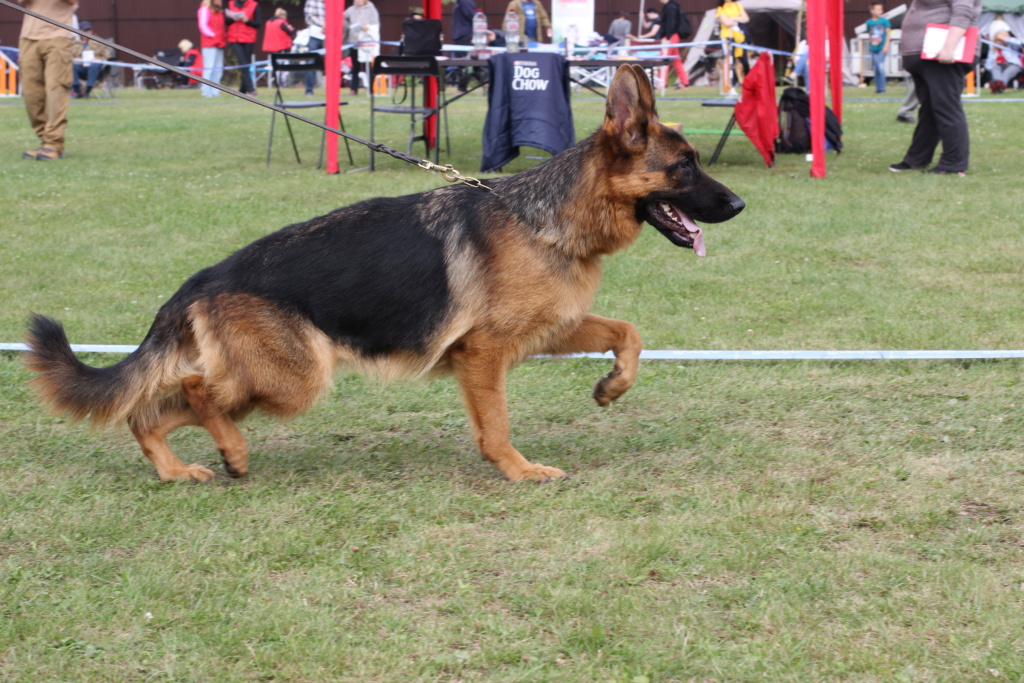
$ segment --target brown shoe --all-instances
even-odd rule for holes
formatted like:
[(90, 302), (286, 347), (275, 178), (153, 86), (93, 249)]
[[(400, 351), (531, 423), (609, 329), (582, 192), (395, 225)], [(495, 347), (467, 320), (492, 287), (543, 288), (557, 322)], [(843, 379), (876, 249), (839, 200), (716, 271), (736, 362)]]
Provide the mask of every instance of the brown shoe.
[(62, 159), (64, 155), (54, 150), (46, 148), (41, 148), (35, 151), (35, 159), (41, 161), (46, 161)]

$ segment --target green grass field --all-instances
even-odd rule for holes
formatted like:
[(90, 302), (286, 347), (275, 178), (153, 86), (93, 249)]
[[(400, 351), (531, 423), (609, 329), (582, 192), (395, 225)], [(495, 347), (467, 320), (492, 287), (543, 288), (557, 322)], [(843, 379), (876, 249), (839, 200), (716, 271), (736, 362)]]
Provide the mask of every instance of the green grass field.
[[(607, 410), (595, 407), (589, 389), (609, 363), (590, 360), (533, 360), (513, 371), (508, 384), (514, 443), (529, 458), (573, 472), (571, 480), (543, 485), (510, 485), (476, 454), (453, 380), (384, 386), (346, 374), (321, 405), (288, 424), (255, 416), (242, 427), (252, 447), (251, 475), (199, 485), (161, 485), (125, 428), (101, 433), (44, 413), (32, 397), (18, 352), (0, 352), (0, 681), (617, 681), (1024, 681), (1024, 416), (1020, 361), (649, 361), (634, 388)], [(850, 88), (844, 110), (846, 152), (828, 157), (829, 177), (815, 181), (803, 156), (783, 156), (771, 171), (743, 137), (731, 138), (713, 172), (749, 205), (734, 221), (705, 229), (709, 257), (701, 261), (649, 229), (630, 251), (611, 257), (594, 312), (635, 322), (649, 349), (1023, 349), (1020, 182), (1024, 158), (1023, 103), (987, 96), (966, 105), (972, 133), (972, 167), (966, 179), (887, 172), (908, 144), (911, 128), (895, 122), (899, 86), (883, 102)], [(21, 161), (20, 153), (36, 146), (19, 99), (0, 100), (0, 288), (0, 342), (21, 342), (30, 310), (58, 317), (75, 343), (136, 344), (142, 339), (156, 310), (189, 275), (267, 232), (366, 197), (410, 193), (444, 184), (440, 177), (384, 158), (379, 171), (327, 175), (314, 169), (320, 133), (306, 127), (298, 133), (304, 164), (296, 165), (285, 137), (277, 137), (271, 168), (263, 166), (270, 113), (238, 100), (204, 101), (197, 91), (126, 91), (114, 99), (72, 103), (67, 159), (51, 163)], [(475, 94), (451, 107), (452, 161), (463, 174), (476, 175), (486, 99)], [(659, 102), (661, 117), (693, 130), (722, 128), (724, 110), (701, 107), (701, 89)], [(171, 441), (184, 460), (221, 468), (208, 435), (181, 429)], [(601, 121), (603, 102), (582, 92), (573, 101), (579, 138)], [(365, 95), (343, 110), (349, 132), (369, 133)], [(386, 141), (404, 149), (404, 124), (394, 116), (384, 127)], [(708, 159), (718, 137), (701, 134), (691, 139)], [(100, 366), (118, 357), (92, 353), (85, 361)], [(538, 163), (521, 157), (510, 172)]]

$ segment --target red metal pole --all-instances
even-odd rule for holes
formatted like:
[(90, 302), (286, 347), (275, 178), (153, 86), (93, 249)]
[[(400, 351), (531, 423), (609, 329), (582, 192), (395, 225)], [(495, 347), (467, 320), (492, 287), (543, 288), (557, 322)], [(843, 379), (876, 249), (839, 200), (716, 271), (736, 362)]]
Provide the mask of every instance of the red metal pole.
[[(343, 42), (343, 15), (345, 7), (345, 0), (325, 0), (325, 25), (324, 29), (325, 39), (324, 45), (325, 49), (325, 97), (326, 101), (325, 124), (333, 128), (338, 128), (340, 123), (341, 63), (341, 49)], [(334, 174), (339, 173), (338, 152), (339, 136), (333, 133), (327, 133), (325, 142), (326, 148), (326, 172)], [(352, 77), (358, 77), (357, 73)]]
[[(430, 107), (436, 107), (438, 100), (438, 84), (436, 79), (427, 79), (425, 90), (425, 106)], [(436, 116), (427, 119), (424, 123), (424, 132), (427, 138), (428, 145), (432, 147), (437, 144), (438, 117)], [(442, 4), (441, 0), (425, 0), (424, 13), (424, 18), (442, 20)]]
[[(825, 72), (826, 4), (827, 0), (807, 0), (807, 28), (810, 114), (811, 132), (811, 147), (813, 158), (810, 175), (815, 178), (824, 178), (826, 174), (826, 165), (824, 143), (825, 119)], [(841, 69), (841, 62), (833, 63), (833, 70)]]

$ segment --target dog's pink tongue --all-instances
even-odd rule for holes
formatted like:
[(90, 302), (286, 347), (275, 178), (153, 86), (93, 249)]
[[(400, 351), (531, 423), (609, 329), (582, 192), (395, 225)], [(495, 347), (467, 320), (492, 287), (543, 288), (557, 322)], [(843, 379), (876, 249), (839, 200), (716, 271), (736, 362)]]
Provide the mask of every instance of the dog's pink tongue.
[(706, 250), (703, 235), (701, 229), (698, 227), (695, 234), (691, 233), (694, 241), (693, 248), (696, 255), (702, 258), (706, 256)]
[(693, 241), (693, 249), (696, 255), (702, 258), (706, 256), (706, 250), (702, 230), (694, 221), (684, 214), (681, 214), (682, 222)]

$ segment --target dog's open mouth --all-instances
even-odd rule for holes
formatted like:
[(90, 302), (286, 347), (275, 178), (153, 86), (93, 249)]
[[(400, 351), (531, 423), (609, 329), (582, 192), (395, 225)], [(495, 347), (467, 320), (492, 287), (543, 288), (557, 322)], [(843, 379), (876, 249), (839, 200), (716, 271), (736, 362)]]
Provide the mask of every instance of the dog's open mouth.
[(675, 245), (692, 249), (698, 257), (704, 257), (706, 253), (702, 231), (698, 225), (678, 207), (663, 201), (651, 202), (648, 211), (648, 220)]

